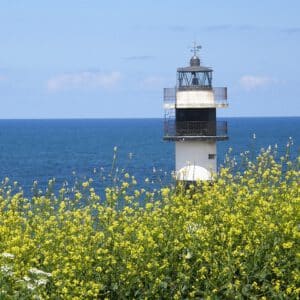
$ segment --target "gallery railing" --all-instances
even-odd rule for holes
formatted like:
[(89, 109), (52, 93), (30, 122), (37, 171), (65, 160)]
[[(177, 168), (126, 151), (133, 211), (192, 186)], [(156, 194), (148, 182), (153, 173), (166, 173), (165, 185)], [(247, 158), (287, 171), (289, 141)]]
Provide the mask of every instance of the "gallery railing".
[(185, 136), (190, 137), (188, 136), (199, 137), (226, 137), (228, 133), (227, 122), (225, 121), (175, 121), (175, 119), (170, 120), (165, 120), (164, 125), (164, 135), (167, 139), (167, 137)]
[[(218, 105), (226, 107), (228, 105), (227, 94), (227, 87), (213, 87), (212, 89), (214, 97), (214, 102), (217, 106)], [(164, 88), (164, 108), (167, 109), (171, 109), (171, 108), (175, 109), (176, 103), (176, 94), (177, 90), (181, 90), (183, 89), (179, 89), (175, 88)], [(191, 90), (197, 90), (197, 89), (190, 87)], [(204, 90), (200, 88), (199, 88), (199, 90)]]

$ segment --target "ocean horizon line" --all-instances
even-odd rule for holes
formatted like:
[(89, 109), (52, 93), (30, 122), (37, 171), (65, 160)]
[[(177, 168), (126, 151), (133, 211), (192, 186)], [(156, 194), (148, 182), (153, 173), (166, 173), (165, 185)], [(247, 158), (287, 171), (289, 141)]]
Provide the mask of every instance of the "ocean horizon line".
[[(116, 117), (100, 118), (85, 118), (76, 117), (72, 118), (0, 118), (0, 121), (33, 121), (38, 120), (36, 121), (50, 120), (48, 121), (54, 120), (52, 121), (59, 120), (89, 120), (164, 120), (164, 118), (162, 117), (126, 117), (122, 118)], [(300, 118), (300, 116), (219, 116), (221, 117), (217, 117), (217, 119), (224, 119), (222, 118), (231, 119), (264, 119), (269, 118), (267, 119), (278, 118)]]

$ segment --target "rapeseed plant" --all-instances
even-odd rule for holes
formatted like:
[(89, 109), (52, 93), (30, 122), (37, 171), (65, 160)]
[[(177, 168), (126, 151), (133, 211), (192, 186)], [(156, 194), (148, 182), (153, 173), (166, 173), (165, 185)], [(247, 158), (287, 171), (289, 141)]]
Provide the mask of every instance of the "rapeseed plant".
[[(297, 299), (300, 293), (299, 248), (300, 226), (300, 202), (299, 173), (300, 157), (291, 160), (289, 153), (278, 160), (275, 156), (276, 149), (267, 148), (253, 161), (249, 153), (243, 153), (241, 163), (243, 168), (239, 170), (236, 162), (227, 157), (226, 162), (213, 182), (199, 182), (189, 186), (166, 186), (157, 191), (136, 188), (137, 179), (125, 172), (118, 185), (108, 186), (102, 198), (94, 191), (92, 180), (87, 180), (73, 188), (73, 194), (68, 192), (65, 184), (56, 197), (53, 193), (54, 179), (49, 184), (48, 190), (43, 195), (38, 188), (38, 184), (34, 183), (33, 196), (29, 199), (13, 186), (9, 188), (9, 179), (5, 179), (0, 189), (0, 299), (202, 299), (243, 299)], [(116, 178), (112, 169), (110, 178)], [(117, 155), (114, 148), (114, 161)]]

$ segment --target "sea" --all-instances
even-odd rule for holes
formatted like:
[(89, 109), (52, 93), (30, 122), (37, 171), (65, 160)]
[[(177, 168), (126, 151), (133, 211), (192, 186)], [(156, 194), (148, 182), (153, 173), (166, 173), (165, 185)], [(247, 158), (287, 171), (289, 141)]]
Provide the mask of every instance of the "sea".
[[(40, 191), (46, 191), (49, 179), (54, 179), (57, 191), (63, 185), (70, 185), (92, 178), (96, 189), (103, 189), (122, 177), (127, 172), (137, 180), (139, 188), (147, 184), (157, 187), (171, 182), (174, 169), (174, 142), (163, 141), (163, 119), (50, 119), (48, 120), (0, 120), (0, 179), (4, 181), (8, 177), (12, 186), (15, 181), (29, 196), (32, 191), (33, 183), (37, 184)], [(241, 152), (250, 151), (256, 154), (263, 148), (277, 145), (279, 155), (284, 155), (286, 151), (286, 145), (292, 139), (293, 143), (291, 155), (295, 157), (299, 155), (300, 135), (300, 117), (261, 117), (259, 118), (227, 118), (228, 126), (229, 140), (218, 142), (218, 166), (223, 164), (226, 153), (231, 149), (231, 157), (239, 157)]]

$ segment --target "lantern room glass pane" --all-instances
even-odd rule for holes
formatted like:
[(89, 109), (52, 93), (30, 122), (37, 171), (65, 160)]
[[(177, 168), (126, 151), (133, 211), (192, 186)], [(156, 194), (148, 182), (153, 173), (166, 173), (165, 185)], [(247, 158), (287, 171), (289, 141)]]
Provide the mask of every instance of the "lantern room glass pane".
[(202, 89), (211, 89), (212, 87), (212, 72), (178, 72), (178, 80), (177, 84), (179, 89), (193, 89), (197, 88)]

